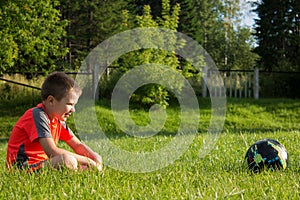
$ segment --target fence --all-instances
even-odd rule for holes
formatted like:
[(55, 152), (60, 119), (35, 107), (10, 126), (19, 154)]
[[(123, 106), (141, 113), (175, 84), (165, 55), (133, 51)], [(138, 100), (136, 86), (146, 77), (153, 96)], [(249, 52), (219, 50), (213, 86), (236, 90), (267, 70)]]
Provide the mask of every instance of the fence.
[(13, 101), (15, 103), (19, 102), (20, 103), (30, 103), (34, 106), (40, 98), (39, 92), (41, 88), (31, 85), (29, 82), (28, 84), (24, 83), (24, 80), (18, 80), (21, 78), (15, 78), (17, 77), (13, 76), (9, 78), (7, 77), (0, 77), (0, 100), (4, 100), (7, 102)]
[[(215, 71), (204, 68), (203, 72), (202, 91), (202, 97), (207, 97), (209, 92), (209, 96), (218, 96), (225, 95), (231, 98), (250, 98), (259, 99), (259, 70), (260, 69), (256, 68), (252, 71), (248, 70), (223, 70)], [(221, 76), (222, 81), (218, 80)]]
[[(251, 70), (219, 70), (218, 73), (221, 76), (216, 76), (218, 72), (208, 70), (204, 68), (202, 82), (199, 94), (203, 97), (212, 96), (216, 96), (225, 95), (229, 98), (252, 98), (256, 99), (261, 98), (300, 98), (300, 87), (298, 87), (300, 84), (300, 72), (275, 72), (259, 71), (258, 68)], [(32, 85), (19, 82), (18, 81), (0, 77), (0, 81), (9, 84), (17, 85), (21, 87), (30, 89), (32, 92), (32, 98), (36, 95), (33, 93), (41, 89), (40, 88)], [(92, 76), (93, 88), (90, 89), (95, 92), (97, 88), (97, 84), (99, 81), (99, 76), (96, 76), (90, 73), (80, 73), (85, 76)], [(67, 73), (76, 76), (77, 73), (73, 72)], [(212, 77), (222, 78), (222, 81)], [(206, 81), (212, 81), (208, 85)], [(0, 87), (1, 96), (3, 95), (2, 91)], [(100, 95), (96, 95), (97, 98)], [(98, 89), (102, 87), (100, 86)]]

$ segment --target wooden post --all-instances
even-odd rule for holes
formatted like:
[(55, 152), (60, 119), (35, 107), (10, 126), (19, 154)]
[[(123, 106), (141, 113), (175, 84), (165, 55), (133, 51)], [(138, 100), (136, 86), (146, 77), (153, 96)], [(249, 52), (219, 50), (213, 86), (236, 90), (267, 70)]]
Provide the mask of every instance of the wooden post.
[(203, 73), (202, 80), (202, 97), (206, 97), (207, 95), (207, 86), (206, 81), (208, 81), (207, 78), (207, 68), (206, 65), (203, 69), (202, 75)]
[(248, 87), (249, 89), (248, 96), (251, 97), (251, 89), (252, 85), (251, 84), (252, 76), (250, 73), (249, 75)]
[(239, 82), (239, 98), (243, 97), (242, 96), (242, 75), (239, 74), (239, 80), (238, 78)]
[(232, 73), (230, 70), (230, 88), (229, 95), (231, 99), (232, 96)]
[(259, 68), (256, 67), (254, 70), (254, 99), (259, 99)]
[(214, 90), (213, 83), (213, 72), (214, 71), (210, 70), (208, 72), (209, 83), (209, 87), (210, 97), (213, 97), (214, 96), (214, 92), (213, 88)]
[(234, 97), (237, 98), (237, 87), (238, 79), (238, 75), (239, 74), (235, 73), (235, 78), (234, 91)]
[(214, 97), (217, 97), (218, 95), (218, 87), (217, 86), (219, 85), (219, 81), (217, 76), (217, 72), (213, 70), (212, 72), (213, 80), (214, 86), (213, 84), (214, 92)]
[(92, 90), (95, 100), (99, 100), (99, 86), (98, 88), (99, 80), (99, 64), (97, 63), (95, 63), (95, 65), (93, 69), (93, 83), (92, 88), (93, 86)]
[(245, 96), (243, 97), (247, 98), (248, 88), (247, 89), (248, 83), (247, 85), (248, 81), (248, 74), (249, 73), (245, 72), (245, 76), (244, 81), (245, 79), (244, 86), (245, 87), (244, 90), (245, 88), (244, 93)]
[[(224, 77), (224, 94), (226, 97), (227, 93), (227, 74), (225, 71), (223, 75)], [(222, 96), (222, 92), (221, 95), (219, 96)]]

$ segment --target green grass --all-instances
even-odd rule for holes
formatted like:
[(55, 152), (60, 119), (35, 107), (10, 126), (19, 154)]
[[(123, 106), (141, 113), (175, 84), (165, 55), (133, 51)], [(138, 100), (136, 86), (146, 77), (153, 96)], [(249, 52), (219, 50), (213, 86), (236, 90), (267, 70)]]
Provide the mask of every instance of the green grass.
[[(178, 160), (164, 168), (147, 173), (132, 173), (120, 171), (107, 166), (102, 173), (94, 171), (76, 172), (65, 170), (52, 170), (46, 169), (38, 173), (29, 175), (22, 172), (10, 172), (5, 169), (4, 161), (7, 143), (4, 139), (0, 141), (0, 155), (2, 159), (0, 165), (0, 199), (300, 199), (300, 152), (299, 148), (300, 140), (300, 121), (299, 117), (300, 109), (300, 101), (288, 99), (263, 99), (259, 100), (245, 99), (228, 99), (226, 118), (223, 132), (219, 136), (215, 146), (203, 159), (199, 152), (203, 144), (203, 139), (210, 121), (210, 99), (199, 99), (201, 118), (198, 133), (189, 148)], [(168, 116), (164, 127), (159, 134), (146, 139), (130, 137), (122, 132), (115, 123), (107, 102), (103, 101), (97, 103), (97, 116), (101, 127), (111, 141), (120, 148), (135, 152), (144, 151), (153, 151), (161, 148), (173, 138), (178, 128), (179, 109), (174, 107), (167, 110)], [(277, 140), (285, 146), (289, 154), (289, 165), (286, 171), (265, 172), (258, 174), (249, 174), (244, 163), (244, 156), (249, 146), (256, 141), (264, 138), (272, 138)], [(1, 136), (6, 137), (9, 129), (24, 111), (26, 106), (7, 106), (0, 102), (0, 119), (10, 123), (7, 125), (0, 125)], [(132, 110), (131, 115), (137, 124), (142, 125), (149, 123), (150, 119), (146, 111), (138, 110)], [(73, 117), (70, 121), (70, 126), (75, 129)]]

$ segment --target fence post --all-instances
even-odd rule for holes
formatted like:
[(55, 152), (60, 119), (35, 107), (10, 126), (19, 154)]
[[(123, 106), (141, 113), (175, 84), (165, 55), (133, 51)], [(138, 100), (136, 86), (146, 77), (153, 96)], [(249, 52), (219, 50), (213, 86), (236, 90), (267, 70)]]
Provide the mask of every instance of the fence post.
[(252, 76), (253, 75), (249, 74), (248, 86), (249, 90), (248, 92), (248, 96), (251, 97), (251, 89), (252, 85), (251, 84)]
[(234, 97), (237, 98), (237, 94), (238, 80), (238, 73), (235, 73), (235, 77), (234, 88)]
[(242, 98), (242, 88), (243, 90), (242, 85), (243, 87), (242, 82), (242, 76), (243, 75), (239, 74), (239, 80), (238, 78), (239, 82), (239, 98)]
[(248, 74), (246, 71), (244, 74), (244, 97), (247, 98), (248, 90), (247, 85), (248, 87)]
[(231, 99), (232, 96), (232, 73), (230, 70), (229, 74), (230, 72), (230, 88), (229, 95)]
[(206, 83), (207, 79), (207, 67), (205, 67), (207, 66), (203, 67), (203, 71), (202, 74), (203, 74), (202, 78), (203, 76), (202, 81), (202, 97), (206, 97), (207, 95), (207, 87)]
[(99, 86), (98, 88), (99, 80), (99, 65), (97, 62), (94, 67), (92, 72), (93, 74), (92, 73), (93, 79), (92, 91), (93, 93), (91, 94), (96, 95), (94, 96), (95, 100), (99, 100)]
[(259, 69), (257, 66), (254, 70), (254, 99), (259, 99)]
[[(227, 94), (227, 83), (226, 85), (227, 81), (227, 74), (225, 71), (223, 75), (224, 79), (223, 77), (224, 81), (224, 93), (226, 97)], [(220, 93), (220, 96), (222, 96), (222, 93)]]

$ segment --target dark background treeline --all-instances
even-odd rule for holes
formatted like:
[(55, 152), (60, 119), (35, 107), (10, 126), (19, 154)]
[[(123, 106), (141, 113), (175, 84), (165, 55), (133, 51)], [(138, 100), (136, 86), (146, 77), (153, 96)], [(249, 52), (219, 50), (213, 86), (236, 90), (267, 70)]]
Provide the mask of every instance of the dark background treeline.
[[(210, 55), (220, 70), (251, 70), (257, 67), (261, 70), (270, 72), (269, 74), (261, 77), (263, 83), (268, 83), (268, 89), (262, 87), (262, 92), (273, 88), (278, 96), (299, 97), (295, 84), (299, 79), (297, 74), (280, 76), (273, 73), (277, 71), (292, 72), (300, 71), (300, 2), (296, 0), (265, 0), (252, 4), (253, 11), (258, 15), (254, 27), (246, 27), (241, 24), (245, 5), (238, 0), (164, 0), (160, 1), (114, 0), (91, 0), (87, 1), (61, 0), (57, 1), (43, 0), (14, 0), (0, 2), (0, 30), (0, 73), (23, 72), (34, 74), (38, 72), (46, 73), (53, 70), (75, 71), (80, 67), (82, 62), (91, 50), (104, 40), (120, 32), (138, 27), (151, 26), (169, 28), (183, 33), (195, 39)], [(130, 69), (132, 65), (139, 62), (122, 58), (110, 65), (118, 69), (116, 73), (110, 71), (111, 80), (117, 79), (123, 73)], [(178, 64), (186, 77), (191, 77), (195, 73), (184, 73), (193, 71), (190, 66), (174, 56), (166, 55), (164, 57), (172, 57), (172, 65)], [(142, 54), (151, 54), (151, 52), (142, 52)], [(282, 89), (276, 90), (279, 84)]]

